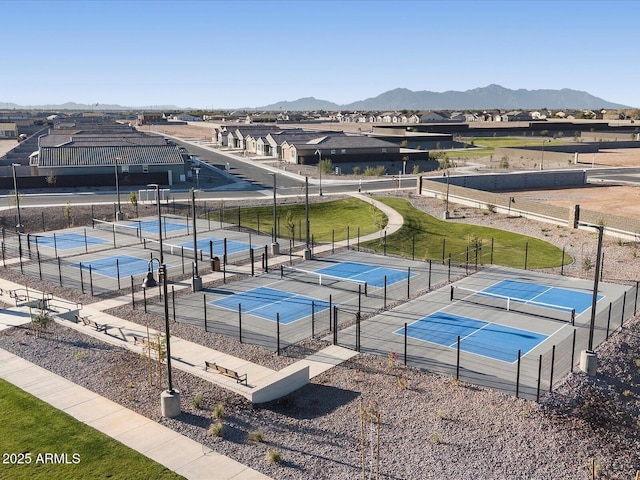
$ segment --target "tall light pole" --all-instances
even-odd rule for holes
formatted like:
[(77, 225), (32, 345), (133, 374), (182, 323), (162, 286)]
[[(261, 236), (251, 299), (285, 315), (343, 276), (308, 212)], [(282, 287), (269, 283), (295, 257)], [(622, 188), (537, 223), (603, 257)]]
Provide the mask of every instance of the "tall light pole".
[(448, 219), (450, 218), (449, 205), (449, 187), (450, 183), (449, 172), (447, 169), (446, 174), (446, 196), (445, 205), (444, 219)]
[(544, 139), (542, 142), (541, 161), (540, 166), (540, 170), (541, 172), (544, 168), (544, 143), (552, 141), (549, 139)]
[(319, 149), (315, 151), (315, 154), (317, 154), (319, 158), (318, 162), (319, 176), (319, 196), (323, 196), (322, 189), (322, 165), (321, 163), (322, 159), (321, 155), (321, 151)]
[(194, 169), (196, 176), (196, 188), (199, 189), (199, 177), (200, 169), (199, 167), (195, 167)]
[(160, 188), (159, 184), (149, 184), (146, 186), (155, 188), (158, 219), (159, 246), (160, 252), (160, 264), (164, 263), (163, 260), (163, 252), (162, 229), (162, 219), (161, 215), (160, 192)]
[(309, 201), (308, 192), (309, 188), (308, 175), (305, 178), (305, 213), (306, 247), (304, 252), (304, 256), (305, 260), (311, 260), (310, 239), (310, 234), (309, 211)]
[(149, 262), (149, 267), (147, 276), (142, 285), (143, 288), (151, 288), (157, 286), (158, 284), (153, 277), (153, 261), (159, 262), (159, 279), (162, 283), (163, 288), (164, 304), (165, 334), (168, 390), (161, 392), (161, 415), (170, 418), (177, 417), (181, 413), (180, 400), (180, 393), (173, 388), (172, 377), (170, 339), (169, 316), (168, 306), (167, 269), (166, 265), (156, 258), (152, 257)]
[(594, 332), (596, 316), (596, 308), (598, 296), (598, 289), (601, 264), (604, 225), (588, 225), (594, 228), (598, 229), (598, 242), (592, 299), (591, 312), (589, 330), (588, 349), (581, 352), (581, 359), (580, 366), (582, 370), (591, 376), (596, 375), (597, 361), (597, 357), (596, 353), (593, 349)]
[(197, 232), (196, 209), (195, 194), (195, 190), (192, 190), (192, 198), (193, 220), (193, 277), (192, 286), (194, 292), (202, 290), (202, 279), (199, 275), (198, 271), (197, 240)]
[(273, 177), (273, 221), (272, 238), (271, 251), (272, 255), (279, 255), (279, 245), (277, 241), (277, 219), (276, 196), (276, 173), (270, 173)]
[(121, 210), (120, 195), (119, 187), (118, 168), (118, 163), (121, 159), (117, 156), (114, 161), (115, 171), (115, 184), (116, 188), (117, 200), (118, 209), (115, 216), (115, 221), (120, 221), (124, 219), (124, 216)]
[(16, 167), (21, 165), (20, 164), (12, 163), (13, 180), (14, 186), (15, 197), (17, 213), (17, 220), (16, 231), (19, 233), (24, 233), (24, 227), (21, 221), (21, 217), (19, 199), (19, 195), (17, 187)]

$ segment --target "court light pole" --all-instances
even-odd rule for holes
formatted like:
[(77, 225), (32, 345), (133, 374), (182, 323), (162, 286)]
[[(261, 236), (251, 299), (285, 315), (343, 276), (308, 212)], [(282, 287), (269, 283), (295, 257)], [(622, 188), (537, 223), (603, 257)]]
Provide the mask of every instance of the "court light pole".
[(277, 218), (276, 195), (276, 173), (270, 173), (273, 177), (273, 221), (272, 238), (271, 251), (272, 255), (279, 255), (279, 245), (277, 241)]
[(306, 247), (304, 251), (304, 260), (311, 260), (310, 237), (309, 209), (309, 186), (308, 175), (305, 178), (305, 227), (306, 233), (305, 237)]
[(157, 286), (158, 284), (153, 276), (153, 261), (159, 262), (159, 279), (162, 283), (164, 303), (165, 336), (168, 389), (161, 393), (161, 413), (163, 417), (173, 418), (181, 414), (180, 397), (180, 393), (173, 388), (172, 377), (170, 339), (169, 314), (168, 306), (167, 269), (166, 265), (156, 258), (152, 257), (149, 262), (147, 277), (143, 282), (142, 287), (146, 289)]
[(114, 160), (115, 174), (115, 181), (117, 200), (118, 209), (115, 216), (115, 221), (120, 221), (124, 219), (124, 215), (121, 209), (120, 195), (119, 186), (118, 167), (118, 163), (121, 159), (117, 156)]
[(19, 199), (19, 195), (17, 187), (16, 167), (21, 165), (20, 164), (12, 163), (12, 168), (14, 188), (16, 205), (17, 213), (17, 220), (16, 231), (19, 233), (24, 233), (24, 227), (21, 221), (21, 217)]
[(593, 377), (596, 373), (597, 363), (597, 354), (593, 349), (597, 302), (602, 253), (602, 248), (604, 229), (604, 225), (587, 225), (598, 230), (598, 240), (597, 251), (592, 298), (589, 332), (588, 346), (587, 350), (581, 352), (580, 368), (589, 375)]
[(161, 215), (160, 192), (160, 184), (149, 184), (146, 186), (155, 188), (158, 220), (159, 245), (160, 255), (160, 264), (164, 263), (163, 260), (163, 252), (162, 229), (162, 219)]
[(315, 154), (317, 154), (319, 158), (318, 162), (319, 176), (319, 196), (323, 196), (322, 187), (322, 166), (321, 162), (322, 160), (321, 153), (321, 149), (320, 151), (319, 149), (315, 151)]
[(192, 198), (193, 220), (193, 276), (192, 283), (193, 291), (196, 292), (202, 290), (202, 279), (199, 275), (198, 268), (197, 243), (197, 232), (196, 209), (196, 203), (195, 201), (196, 191), (192, 189)]

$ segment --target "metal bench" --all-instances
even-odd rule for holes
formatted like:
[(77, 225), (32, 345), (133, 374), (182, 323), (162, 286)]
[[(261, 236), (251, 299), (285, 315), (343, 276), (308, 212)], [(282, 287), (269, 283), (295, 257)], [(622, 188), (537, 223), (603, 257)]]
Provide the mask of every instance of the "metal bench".
[(90, 326), (96, 329), (96, 331), (102, 331), (106, 334), (107, 333), (108, 325), (106, 324), (100, 324), (94, 321), (89, 319), (88, 317), (79, 315), (80, 314), (76, 314), (75, 316), (77, 323), (81, 323), (87, 326)]
[(208, 371), (208, 369), (213, 369), (220, 373), (236, 380), (237, 383), (243, 384), (247, 387), (247, 374), (240, 375), (238, 372), (229, 369), (213, 362), (205, 361), (205, 371)]

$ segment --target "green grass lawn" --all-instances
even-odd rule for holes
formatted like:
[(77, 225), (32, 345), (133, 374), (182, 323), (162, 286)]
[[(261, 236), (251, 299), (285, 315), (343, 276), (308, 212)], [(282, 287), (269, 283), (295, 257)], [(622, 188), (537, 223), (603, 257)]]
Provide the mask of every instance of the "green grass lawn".
[[(399, 231), (387, 237), (386, 252), (411, 257), (414, 251), (416, 259), (442, 260), (451, 254), (453, 263), (464, 263), (467, 259), (467, 248), (469, 247), (469, 262), (476, 263), (476, 244), (478, 247), (478, 264), (491, 264), (491, 246), (493, 241), (493, 264), (519, 268), (524, 268), (526, 251), (527, 268), (540, 268), (559, 267), (562, 262), (562, 250), (545, 241), (493, 228), (443, 221), (416, 209), (407, 200), (396, 198), (377, 198), (382, 202), (398, 211), (404, 218), (404, 223)], [(362, 243), (364, 247), (382, 251), (383, 247), (379, 240)], [(572, 260), (570, 255), (565, 255), (564, 262), (568, 265)]]
[[(46, 479), (179, 479), (183, 478), (163, 466), (36, 398), (11, 384), (0, 379), (0, 446), (1, 462), (0, 479)], [(57, 464), (43, 461), (46, 453), (53, 454), (67, 454), (65, 463)], [(30, 457), (30, 464), (15, 464), (16, 457), (9, 454), (22, 454), (22, 460), (27, 462)]]
[[(348, 225), (350, 238), (356, 238), (358, 226), (362, 236), (380, 230), (380, 225), (385, 226), (388, 219), (380, 210), (363, 201), (353, 198), (309, 204), (309, 214), (310, 232), (315, 241), (328, 242), (332, 240), (332, 230), (336, 241), (346, 239)], [(282, 205), (276, 207), (279, 226), (279, 238), (291, 238), (291, 225), (296, 239), (305, 239), (304, 227), (305, 223), (305, 203), (300, 204)], [(240, 220), (241, 226), (251, 228), (271, 236), (273, 221), (273, 206), (262, 206), (260, 207), (249, 207), (240, 209)], [(238, 224), (238, 207), (225, 209), (223, 216), (223, 221), (234, 224)], [(211, 213), (211, 221), (220, 221), (220, 211)]]
[[(475, 146), (465, 149), (457, 149), (453, 151), (448, 150), (444, 150), (449, 157), (466, 158), (476, 158), (493, 155), (495, 148), (506, 147), (526, 147), (531, 146), (540, 148), (544, 139), (550, 140), (550, 142), (546, 142), (544, 146), (564, 145), (568, 142), (564, 140), (556, 140), (546, 137), (533, 137), (529, 138), (515, 137), (477, 137), (473, 139)], [(472, 138), (465, 138), (466, 141), (470, 142)]]

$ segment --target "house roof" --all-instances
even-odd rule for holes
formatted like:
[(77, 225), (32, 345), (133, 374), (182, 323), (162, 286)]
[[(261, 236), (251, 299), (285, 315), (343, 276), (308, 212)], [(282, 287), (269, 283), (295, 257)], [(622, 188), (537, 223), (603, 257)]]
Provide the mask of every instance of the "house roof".
[(62, 167), (75, 166), (79, 167), (90, 166), (98, 167), (103, 166), (115, 166), (116, 160), (119, 165), (159, 165), (184, 164), (184, 160), (176, 147), (167, 145), (159, 146), (108, 146), (54, 147), (41, 147), (38, 162), (38, 167)]
[(375, 138), (363, 136), (330, 135), (306, 142), (302, 142), (294, 140), (288, 143), (293, 144), (297, 149), (312, 148), (320, 149), (357, 148), (395, 148), (399, 147), (395, 144)]
[(80, 134), (57, 134), (57, 132), (53, 134), (44, 136), (39, 139), (39, 147), (57, 147), (66, 146), (70, 147), (91, 146), (129, 146), (133, 145), (140, 146), (157, 146), (166, 145), (166, 141), (161, 137), (135, 134), (113, 135), (96, 133), (92, 134), (78, 133)]

